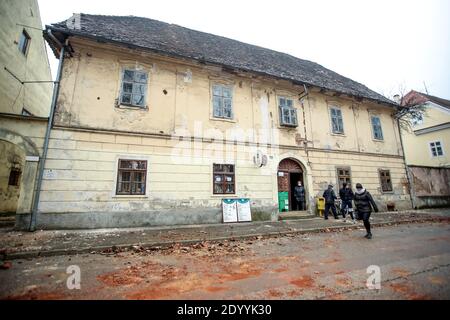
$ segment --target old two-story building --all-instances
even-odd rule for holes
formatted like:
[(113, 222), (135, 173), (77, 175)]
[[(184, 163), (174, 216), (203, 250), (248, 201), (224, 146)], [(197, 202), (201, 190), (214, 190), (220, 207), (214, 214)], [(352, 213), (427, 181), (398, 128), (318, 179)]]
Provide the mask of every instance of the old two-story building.
[(42, 34), (42, 25), (37, 0), (25, 0), (19, 1), (5, 0), (0, 2), (0, 149), (0, 224), (5, 216), (20, 213), (29, 214), (31, 210), (38, 165), (42, 150), (43, 144), (51, 102), (53, 86), (49, 63), (44, 40)]
[[(42, 228), (88, 228), (211, 223), (222, 223), (222, 198), (250, 198), (253, 220), (278, 220), (280, 191), (291, 195), (294, 184), (301, 180), (306, 188), (308, 212), (315, 213), (316, 199), (330, 183), (338, 187), (342, 182), (361, 183), (371, 192), (382, 209), (391, 204), (397, 209), (411, 208), (411, 204), (398, 124), (393, 116), (396, 104), (359, 83), (331, 71), (318, 64), (268, 49), (146, 18), (77, 14), (67, 20), (46, 27), (45, 37), (62, 64), (61, 82), (50, 139), (37, 215), (37, 227)], [(17, 215), (17, 227), (26, 226), (30, 215)], [(288, 209), (293, 210), (292, 201), (288, 201)]]
[(415, 208), (431, 207), (450, 206), (450, 101), (442, 98), (419, 92), (413, 90), (404, 96), (401, 101), (402, 105), (413, 106), (421, 105), (423, 109), (423, 114), (412, 117), (405, 116), (405, 120), (410, 122), (410, 126), (403, 126), (401, 130), (406, 163), (410, 177), (413, 204)]

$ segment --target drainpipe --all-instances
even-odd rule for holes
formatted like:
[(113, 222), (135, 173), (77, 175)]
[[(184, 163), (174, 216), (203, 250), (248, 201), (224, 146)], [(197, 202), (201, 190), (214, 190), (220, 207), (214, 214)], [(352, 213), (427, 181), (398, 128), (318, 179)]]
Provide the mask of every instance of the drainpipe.
[[(60, 47), (60, 53), (59, 62), (56, 79), (54, 83), (53, 93), (50, 112), (47, 126), (46, 130), (44, 143), (42, 156), (39, 162), (38, 178), (36, 184), (36, 189), (32, 207), (30, 222), (29, 227), (29, 231), (35, 231), (36, 229), (37, 215), (43, 176), (45, 161), (47, 156), (50, 133), (53, 122), (54, 115), (58, 94), (59, 92), (60, 82), (65, 51), (65, 46), (59, 42), (57, 42)], [(57, 40), (51, 33), (49, 30), (49, 34), (54, 40), (58, 41)]]

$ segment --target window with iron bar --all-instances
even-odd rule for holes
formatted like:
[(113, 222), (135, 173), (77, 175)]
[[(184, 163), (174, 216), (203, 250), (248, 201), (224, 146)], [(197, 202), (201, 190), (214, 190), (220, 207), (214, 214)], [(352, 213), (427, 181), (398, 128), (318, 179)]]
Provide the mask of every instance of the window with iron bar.
[(9, 179), (8, 184), (10, 186), (19, 186), (21, 174), (21, 170), (16, 168), (12, 168), (10, 171)]

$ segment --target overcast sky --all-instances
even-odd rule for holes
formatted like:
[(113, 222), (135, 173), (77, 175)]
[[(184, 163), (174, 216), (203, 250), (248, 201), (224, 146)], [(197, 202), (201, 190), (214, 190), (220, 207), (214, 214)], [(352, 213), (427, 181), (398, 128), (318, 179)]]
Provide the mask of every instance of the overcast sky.
[[(191, 0), (187, 1), (167, 0), (152, 1), (136, 0), (117, 1), (109, 0), (78, 0), (74, 1), (62, 0), (39, 0), (42, 21), (44, 25), (65, 20), (74, 13), (83, 13), (113, 15), (131, 15), (151, 18), (273, 49), (316, 62), (332, 70), (361, 83), (382, 94), (391, 95), (402, 89), (408, 91), (412, 89), (425, 92), (425, 85), (430, 94), (450, 99), (450, 0), (354, 0), (327, 1), (323, 0), (306, 1), (282, 0), (260, 1), (231, 0), (221, 1)], [(54, 75), (57, 65), (57, 60), (51, 55), (50, 59)]]

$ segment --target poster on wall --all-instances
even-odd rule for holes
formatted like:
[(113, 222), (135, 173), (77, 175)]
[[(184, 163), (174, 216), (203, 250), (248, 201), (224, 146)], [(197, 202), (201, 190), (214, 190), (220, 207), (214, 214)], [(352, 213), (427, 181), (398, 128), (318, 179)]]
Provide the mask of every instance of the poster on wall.
[(223, 222), (226, 223), (234, 222), (238, 222), (237, 209), (237, 200), (235, 199), (223, 199), (222, 201), (223, 215)]
[(248, 222), (252, 221), (250, 205), (250, 199), (246, 198), (242, 198), (237, 200), (237, 211), (238, 221), (241, 222)]

